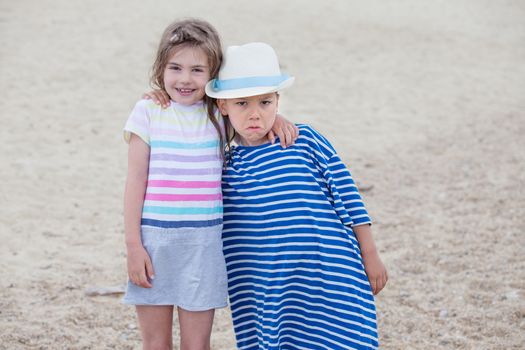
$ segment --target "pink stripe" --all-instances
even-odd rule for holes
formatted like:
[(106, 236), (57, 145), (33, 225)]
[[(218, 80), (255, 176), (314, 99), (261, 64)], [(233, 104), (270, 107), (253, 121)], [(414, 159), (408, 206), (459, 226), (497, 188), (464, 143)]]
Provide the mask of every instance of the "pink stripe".
[(162, 180), (149, 180), (148, 183), (148, 187), (156, 187), (179, 188), (221, 188), (221, 181), (184, 181)]
[(214, 194), (194, 194), (190, 195), (170, 194), (154, 194), (148, 193), (145, 197), (146, 200), (165, 201), (204, 201), (221, 200), (222, 198), (222, 193)]

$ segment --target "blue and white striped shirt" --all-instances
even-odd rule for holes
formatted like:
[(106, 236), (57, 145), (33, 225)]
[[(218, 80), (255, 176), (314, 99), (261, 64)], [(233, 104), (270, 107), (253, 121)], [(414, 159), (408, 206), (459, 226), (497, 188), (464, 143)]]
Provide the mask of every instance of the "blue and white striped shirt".
[(376, 349), (378, 345), (374, 299), (363, 265), (357, 240), (351, 227), (370, 223), (370, 219), (351, 175), (329, 142), (309, 126), (300, 125), (300, 135), (295, 145), (283, 150), (278, 144), (266, 144), (254, 147), (242, 146), (233, 148), (222, 182), (224, 203), (223, 247), (227, 265), (230, 302), (238, 349)]

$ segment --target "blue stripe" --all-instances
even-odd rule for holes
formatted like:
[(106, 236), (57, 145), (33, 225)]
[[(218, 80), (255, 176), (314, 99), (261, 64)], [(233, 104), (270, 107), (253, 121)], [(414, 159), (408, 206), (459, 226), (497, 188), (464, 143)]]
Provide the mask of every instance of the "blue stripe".
[[(257, 294), (266, 293), (267, 295), (278, 294), (282, 294), (290, 289), (290, 283), (302, 284), (304, 286), (293, 286), (292, 293), (285, 294), (287, 298), (295, 297), (306, 302), (321, 304), (323, 311), (328, 306), (345, 310), (349, 313), (356, 311), (348, 308), (349, 303), (355, 304), (352, 308), (359, 306), (368, 309), (368, 304), (358, 299), (345, 296), (340, 292), (345, 292), (345, 289), (341, 287), (335, 287), (329, 292), (322, 294), (322, 298), (318, 295), (319, 291), (314, 287), (326, 287), (326, 285), (320, 285), (316, 286), (311, 280), (305, 277), (299, 277), (285, 281), (284, 287), (267, 287), (268, 282), (263, 279), (242, 279), (242, 283), (249, 283), (254, 285), (253, 291), (242, 293), (242, 288), (230, 288), (229, 293), (236, 296), (231, 298), (230, 304), (234, 306), (235, 310), (232, 314), (233, 317), (242, 317), (243, 311), (239, 309), (242, 306), (249, 306), (256, 307), (268, 299), (260, 299), (254, 303), (246, 298), (255, 296)], [(376, 322), (370, 321), (375, 319), (375, 313), (361, 310), (357, 312), (362, 322), (363, 326), (374, 327)], [(286, 302), (286, 300), (278, 300), (272, 296), (274, 302)], [(367, 296), (366, 300), (373, 301), (373, 298)], [(326, 299), (330, 299), (330, 304), (328, 305)], [(303, 294), (311, 294), (311, 296), (306, 296)]]
[(220, 225), (222, 224), (222, 219), (209, 220), (189, 221), (165, 221), (150, 219), (141, 219), (141, 225), (145, 226), (149, 226), (167, 228), (171, 228), (194, 227), (210, 227)]
[[(293, 321), (297, 323), (303, 323), (303, 325), (289, 325), (292, 327), (305, 333), (320, 337), (313, 337), (312, 340), (315, 339), (319, 342), (325, 342), (325, 345), (332, 345), (327, 349), (341, 349), (334, 344), (329, 340), (334, 340), (345, 345), (349, 342), (342, 338), (338, 338), (336, 334), (341, 332), (341, 328), (350, 329), (360, 333), (372, 336), (372, 338), (377, 337), (377, 333), (365, 327), (360, 327), (348, 322), (344, 322), (335, 318), (342, 318), (341, 315), (333, 314), (333, 311), (327, 310), (322, 310), (326, 313), (331, 313), (330, 317), (326, 317), (310, 313), (300, 309), (304, 308), (308, 309), (309, 305), (299, 302), (289, 302), (274, 314), (264, 320), (266, 326), (271, 327), (282, 326), (286, 327), (289, 321)], [(266, 338), (270, 342), (279, 337), (279, 327), (274, 331), (267, 331), (271, 334), (266, 334)], [(377, 346), (377, 340), (364, 337), (358, 340), (364, 342)], [(344, 315), (348, 321), (362, 322), (362, 320), (358, 318)], [(253, 316), (242, 319), (242, 321), (253, 324)], [(264, 303), (259, 303), (259, 309), (270, 309), (272, 306), (265, 306)], [(258, 312), (258, 309), (252, 309), (251, 312)], [(359, 347), (357, 342), (351, 345)], [(272, 323), (271, 319), (278, 319)], [(314, 326), (321, 329), (313, 329)], [(306, 338), (303, 334), (302, 338)], [(365, 349), (368, 347), (360, 347)]]
[(230, 79), (223, 80), (215, 79), (213, 85), (213, 89), (216, 91), (249, 88), (253, 87), (272, 86), (277, 86), (289, 78), (289, 75), (281, 75), (279, 76), (267, 76), (249, 77)]
[(151, 141), (150, 144), (151, 147), (173, 148), (178, 149), (194, 149), (213, 148), (217, 148), (219, 145), (219, 141), (212, 141), (196, 143), (183, 143), (179, 142), (161, 141)]
[[(349, 270), (337, 270), (331, 266), (324, 269), (319, 269), (322, 271), (312, 271), (320, 266), (298, 266), (295, 264), (288, 263), (288, 266), (268, 264), (251, 264), (245, 263), (241, 265), (229, 264), (227, 268), (229, 271), (228, 278), (231, 279), (238, 276), (244, 276), (247, 271), (256, 271), (258, 276), (264, 281), (267, 280), (271, 284), (269, 279), (282, 278), (291, 273), (298, 278), (301, 277), (309, 280), (311, 284), (316, 278), (321, 280), (328, 284), (330, 282), (347, 284), (359, 289), (363, 290), (362, 296), (368, 299), (372, 299), (372, 293), (366, 275), (353, 275), (356, 273)], [(334, 289), (339, 288), (343, 291), (349, 287), (338, 287), (334, 285), (329, 285), (329, 289)], [(346, 273), (349, 276), (357, 278), (359, 282), (351, 278), (337, 275), (336, 274)], [(285, 271), (287, 268), (294, 271)], [(333, 270), (331, 275), (329, 270)], [(325, 270), (326, 274), (322, 272)]]

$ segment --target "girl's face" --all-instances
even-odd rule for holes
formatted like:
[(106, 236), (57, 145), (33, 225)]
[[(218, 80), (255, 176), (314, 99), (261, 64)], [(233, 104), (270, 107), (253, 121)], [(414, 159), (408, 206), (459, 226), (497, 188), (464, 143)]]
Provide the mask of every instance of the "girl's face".
[(278, 105), (279, 94), (275, 93), (260, 95), (245, 98), (225, 99), (219, 99), (217, 102), (221, 114), (228, 116), (231, 124), (239, 136), (242, 144), (249, 146), (256, 146), (265, 143), (269, 141), (267, 134), (271, 129), (275, 121)]
[(166, 91), (172, 100), (183, 105), (191, 105), (203, 99), (205, 92), (205, 85), (210, 79), (210, 70), (207, 57), (205, 53), (201, 48), (195, 47), (182, 47), (176, 49), (169, 59), (164, 71), (163, 80)]

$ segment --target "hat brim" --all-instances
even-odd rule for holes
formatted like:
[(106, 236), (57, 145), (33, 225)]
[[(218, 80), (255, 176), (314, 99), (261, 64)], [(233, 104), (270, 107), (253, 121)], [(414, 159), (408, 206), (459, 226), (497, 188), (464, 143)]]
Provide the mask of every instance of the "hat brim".
[(287, 88), (292, 85), (295, 79), (294, 77), (290, 77), (278, 85), (276, 86), (272, 86), (254, 87), (238, 89), (218, 90), (213, 89), (215, 79), (208, 82), (205, 87), (205, 91), (207, 96), (218, 99), (230, 99), (237, 98), (248, 97), (266, 94), (279, 91)]

